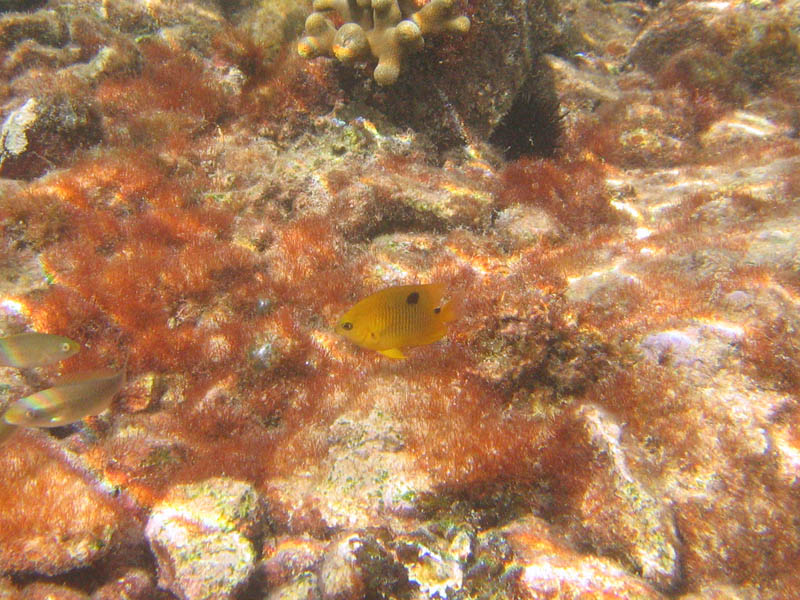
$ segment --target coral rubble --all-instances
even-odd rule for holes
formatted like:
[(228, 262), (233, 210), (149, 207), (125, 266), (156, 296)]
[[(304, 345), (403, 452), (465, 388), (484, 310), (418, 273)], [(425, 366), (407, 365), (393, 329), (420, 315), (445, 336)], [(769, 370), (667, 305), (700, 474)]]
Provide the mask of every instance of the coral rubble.
[[(404, 59), (393, 87), (378, 86), (363, 66), (299, 58), (295, 42), (310, 7), (286, 1), (51, 2), (0, 17), (0, 338), (31, 330), (66, 336), (84, 349), (62, 362), (22, 369), (0, 367), (0, 411), (60, 376), (125, 363), (129, 381), (105, 413), (50, 430), (0, 429), (0, 597), (120, 598), (596, 598), (792, 600), (799, 597), (800, 360), (800, 209), (798, 1), (647, 3), (537, 0), (466, 3), (448, 14), (471, 20), (467, 35), (444, 36)], [(439, 343), (412, 348), (402, 363), (356, 347), (334, 333), (335, 320), (359, 299), (388, 286), (442, 282), (459, 313)], [(330, 6), (368, 13), (364, 5), (317, 2), (311, 24)], [(347, 29), (330, 8), (328, 37)], [(400, 15), (423, 14), (425, 6), (408, 4)]]

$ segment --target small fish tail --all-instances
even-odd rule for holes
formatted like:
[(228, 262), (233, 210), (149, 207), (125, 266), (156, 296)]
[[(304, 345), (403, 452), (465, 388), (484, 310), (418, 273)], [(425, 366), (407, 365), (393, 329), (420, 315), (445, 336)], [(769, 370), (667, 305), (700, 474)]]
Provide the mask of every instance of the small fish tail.
[(454, 320), (458, 317), (459, 309), (462, 299), (463, 298), (459, 295), (454, 296), (446, 303), (441, 307), (440, 318), (441, 322), (449, 322)]

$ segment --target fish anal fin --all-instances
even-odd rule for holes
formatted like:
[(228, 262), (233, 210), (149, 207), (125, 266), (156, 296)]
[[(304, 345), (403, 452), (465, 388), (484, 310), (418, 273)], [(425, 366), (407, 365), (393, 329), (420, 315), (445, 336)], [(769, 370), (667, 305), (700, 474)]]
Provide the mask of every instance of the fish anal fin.
[(390, 358), (397, 359), (405, 359), (406, 357), (400, 348), (392, 348), (384, 350), (379, 350), (380, 353)]

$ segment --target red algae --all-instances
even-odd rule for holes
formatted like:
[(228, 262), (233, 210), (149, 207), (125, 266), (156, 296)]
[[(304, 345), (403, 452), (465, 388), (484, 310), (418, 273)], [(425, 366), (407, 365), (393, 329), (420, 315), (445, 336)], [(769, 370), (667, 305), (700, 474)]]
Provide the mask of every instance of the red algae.
[[(515, 482), (522, 485), (530, 483), (537, 477), (540, 451), (547, 443), (550, 433), (543, 423), (523, 410), (502, 410), (502, 399), (492, 392), (490, 387), (459, 378), (446, 378), (429, 376), (422, 380), (430, 395), (409, 398), (402, 408), (405, 415), (404, 430), (414, 452), (430, 474), (447, 488), (461, 490), (506, 482)], [(446, 390), (458, 390), (455, 394), (441, 393)]]
[(584, 232), (605, 224), (618, 224), (621, 215), (608, 204), (610, 199), (605, 184), (606, 170), (600, 161), (589, 157), (557, 161), (550, 159), (521, 159), (508, 166), (502, 173), (502, 187), (498, 197), (502, 206), (507, 206), (513, 203), (531, 203), (543, 208), (555, 217), (557, 221), (571, 232)]
[(111, 500), (78, 470), (68, 464), (48, 441), (23, 432), (15, 436), (14, 443), (5, 448), (0, 458), (5, 474), (0, 491), (0, 532), (3, 542), (0, 552), (0, 562), (4, 571), (32, 570), (49, 575), (63, 573), (83, 564), (87, 553), (90, 561), (107, 554), (126, 538), (125, 529), (131, 526), (132, 515), (126, 515), (123, 504)]
[(195, 128), (207, 126), (222, 117), (226, 107), (223, 93), (214, 80), (204, 69), (197, 57), (192, 54), (156, 41), (146, 41), (138, 46), (143, 62), (142, 72), (107, 80), (98, 87), (97, 96), (106, 111), (116, 119), (124, 118), (134, 126), (141, 125), (137, 136), (141, 136), (145, 131), (154, 136), (159, 135), (153, 127), (157, 122), (146, 123), (152, 118), (152, 111), (165, 111), (170, 113), (170, 119), (159, 119), (158, 124), (175, 126), (193, 124)]

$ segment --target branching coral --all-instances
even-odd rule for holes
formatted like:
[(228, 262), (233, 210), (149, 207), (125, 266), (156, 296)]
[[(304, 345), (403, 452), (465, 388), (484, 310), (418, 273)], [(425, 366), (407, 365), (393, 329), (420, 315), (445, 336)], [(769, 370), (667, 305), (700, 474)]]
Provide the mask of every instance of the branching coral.
[[(453, 0), (432, 0), (417, 11), (413, 3), (405, 0), (314, 0), (314, 12), (307, 18), (305, 26), (306, 36), (299, 41), (298, 52), (307, 59), (323, 55), (334, 55), (341, 63), (350, 64), (365, 59), (371, 53), (379, 61), (372, 75), (379, 85), (391, 85), (398, 79), (403, 56), (421, 50), (424, 45), (424, 35), (441, 33), (447, 31), (465, 33), (469, 30), (470, 22), (466, 15), (453, 16)], [(333, 20), (327, 16), (333, 12), (345, 23), (337, 29)]]

